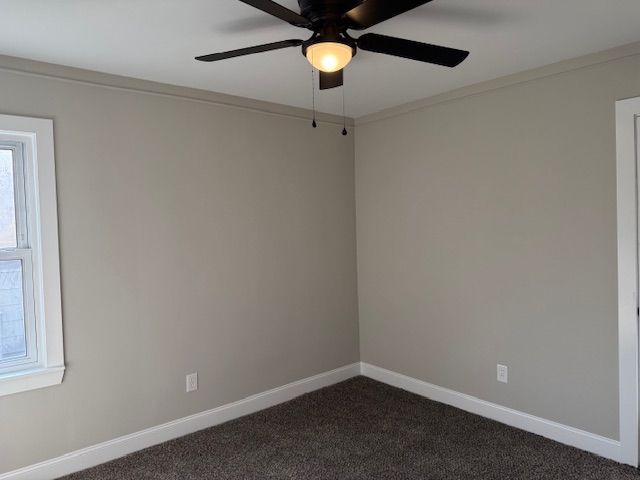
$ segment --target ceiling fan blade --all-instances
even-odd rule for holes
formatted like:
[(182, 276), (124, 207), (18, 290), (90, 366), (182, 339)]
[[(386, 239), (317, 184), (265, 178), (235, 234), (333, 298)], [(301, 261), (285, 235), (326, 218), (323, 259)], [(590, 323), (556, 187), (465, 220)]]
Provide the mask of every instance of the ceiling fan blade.
[(196, 57), (195, 60), (206, 62), (212, 62), (236, 57), (264, 52), (302, 45), (303, 41), (301, 40), (295, 40), (288, 40), (277, 42), (251, 47), (219, 53), (215, 53)]
[(291, 24), (298, 27), (307, 28), (311, 26), (311, 22), (301, 15), (271, 0), (239, 0), (242, 2)]
[(359, 30), (366, 29), (427, 3), (433, 0), (365, 0), (361, 4), (350, 10), (344, 15), (348, 28)]
[(454, 67), (458, 65), (468, 57), (469, 53), (468, 51), (461, 50), (392, 37), (376, 34), (364, 34), (357, 41), (358, 47), (363, 50), (406, 58), (413, 60), (450, 67)]
[(320, 71), (320, 90), (325, 90), (339, 87), (343, 85), (344, 81), (344, 70), (339, 70), (339, 71), (331, 73), (324, 72)]

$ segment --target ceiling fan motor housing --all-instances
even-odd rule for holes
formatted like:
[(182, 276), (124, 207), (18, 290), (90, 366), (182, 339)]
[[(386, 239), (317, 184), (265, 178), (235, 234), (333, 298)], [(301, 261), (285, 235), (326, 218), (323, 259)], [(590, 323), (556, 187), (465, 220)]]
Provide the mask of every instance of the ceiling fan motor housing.
[(343, 14), (345, 4), (344, 0), (298, 0), (302, 16), (308, 19), (312, 25), (311, 29), (316, 30), (326, 24), (333, 24), (337, 26), (340, 22)]

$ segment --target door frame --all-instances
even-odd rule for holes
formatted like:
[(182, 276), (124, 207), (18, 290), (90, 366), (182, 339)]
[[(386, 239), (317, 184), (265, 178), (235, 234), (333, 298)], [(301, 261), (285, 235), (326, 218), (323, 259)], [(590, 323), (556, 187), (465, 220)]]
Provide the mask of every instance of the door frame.
[(620, 461), (637, 467), (639, 459), (639, 437), (640, 433), (639, 414), (639, 373), (638, 283), (639, 269), (638, 248), (639, 214), (638, 179), (638, 135), (637, 130), (640, 117), (640, 97), (616, 101), (617, 189), (617, 232), (618, 254), (618, 331), (619, 353), (619, 407), (620, 429)]

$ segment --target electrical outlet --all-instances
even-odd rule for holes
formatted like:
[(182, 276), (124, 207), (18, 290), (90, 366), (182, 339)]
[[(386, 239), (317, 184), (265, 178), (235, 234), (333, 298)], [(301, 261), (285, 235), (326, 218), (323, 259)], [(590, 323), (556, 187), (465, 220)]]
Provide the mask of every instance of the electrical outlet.
[(508, 368), (507, 366), (498, 364), (497, 367), (497, 378), (498, 382), (504, 383), (508, 383)]
[(197, 372), (193, 373), (186, 376), (186, 391), (188, 392), (192, 392), (197, 390), (198, 388), (198, 376)]

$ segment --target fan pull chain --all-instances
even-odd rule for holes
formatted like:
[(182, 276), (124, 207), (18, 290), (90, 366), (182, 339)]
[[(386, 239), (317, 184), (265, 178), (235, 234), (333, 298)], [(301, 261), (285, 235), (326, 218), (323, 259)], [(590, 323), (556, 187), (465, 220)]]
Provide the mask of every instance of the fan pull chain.
[[(317, 128), (316, 115), (315, 93), (315, 73), (313, 65), (311, 69), (312, 87), (312, 101), (313, 115), (313, 119), (312, 124), (313, 128)], [(312, 52), (312, 56), (313, 58), (313, 54)]]
[(346, 117), (345, 96), (345, 86), (343, 85), (341, 91), (342, 89), (342, 97), (343, 117), (343, 128), (342, 135), (344, 136), (348, 135), (348, 132), (346, 126)]

